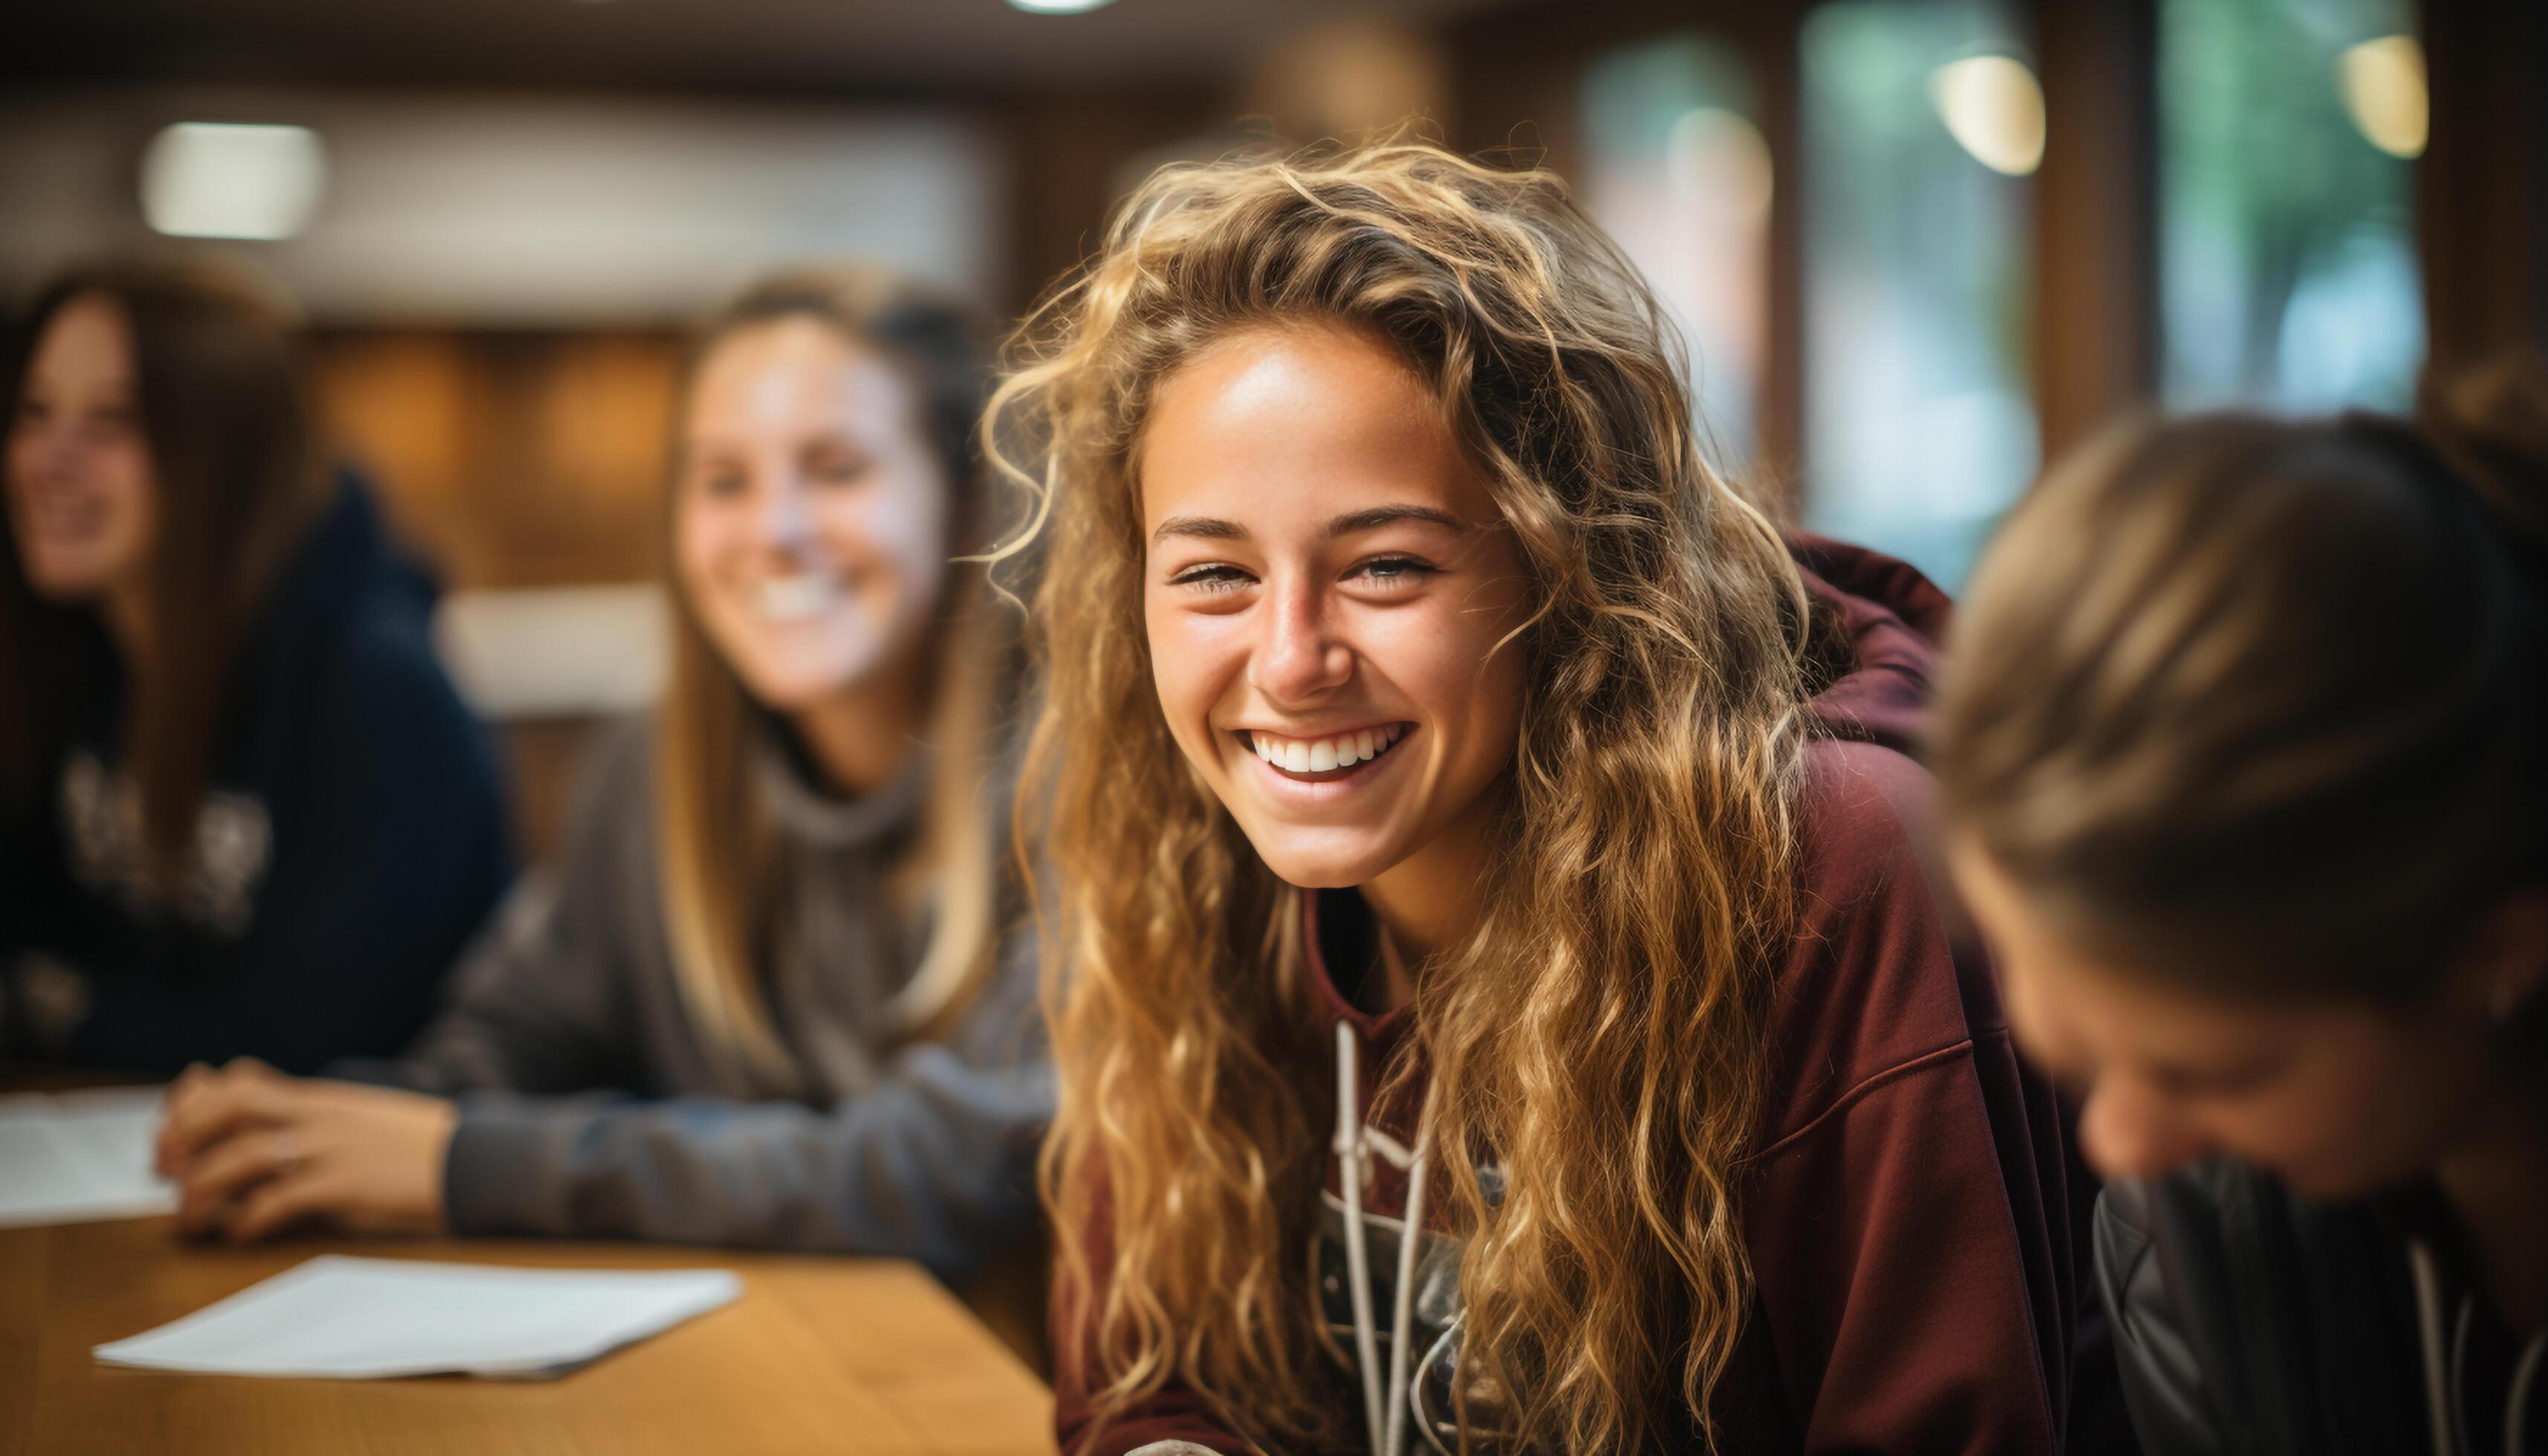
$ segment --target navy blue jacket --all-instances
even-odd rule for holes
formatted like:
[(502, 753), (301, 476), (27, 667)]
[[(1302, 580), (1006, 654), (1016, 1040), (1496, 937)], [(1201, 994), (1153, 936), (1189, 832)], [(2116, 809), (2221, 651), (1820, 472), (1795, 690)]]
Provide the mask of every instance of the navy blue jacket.
[(118, 763), (120, 692), (80, 712), (38, 824), (22, 826), (13, 871), (0, 878), (0, 1056), (153, 1074), (249, 1053), (302, 1073), (339, 1056), (395, 1052), (422, 1026), (441, 982), (511, 877), (511, 846), (499, 764), (488, 736), (456, 694), (429, 648), (432, 583), (391, 547), (368, 492), (350, 474), (267, 592), (232, 675), (194, 839), (176, 889), (163, 890), (140, 870), (136, 798)]

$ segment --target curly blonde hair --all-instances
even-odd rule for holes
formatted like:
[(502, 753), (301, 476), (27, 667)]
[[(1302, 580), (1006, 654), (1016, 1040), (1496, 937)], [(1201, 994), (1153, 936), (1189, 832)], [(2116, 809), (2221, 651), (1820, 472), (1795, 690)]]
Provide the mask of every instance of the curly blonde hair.
[[(1419, 972), (1415, 1030), (1435, 1086), (1430, 1130), (1449, 1227), (1467, 1241), (1460, 1280), (1474, 1379), (1460, 1383), (1464, 1431), (1500, 1430), (1525, 1447), (1601, 1453), (1645, 1448), (1684, 1405), (1699, 1430), (1746, 1315), (1750, 1284), (1738, 1214), (1739, 1165), (1756, 1130), (1768, 982), (1789, 932), (1795, 804), (1806, 729), (1804, 588), (1773, 522), (1700, 461), (1678, 348), (1635, 269), (1544, 171), (1500, 171), (1395, 136), (1357, 147), (1162, 168), (1123, 206), (1098, 256), (1028, 316), (983, 428), (994, 462), (1035, 497), (1028, 531), (1047, 553), (1032, 605), (1047, 694), (1033, 741), (1023, 821), (1043, 836), (1062, 877), (1046, 984), (1062, 1092), (1043, 1177), (1064, 1248), (1055, 1291), (1100, 1427), (1172, 1381), (1196, 1391), (1249, 1438), (1284, 1449), (1346, 1440), (1342, 1392), (1321, 1362), (1306, 1249), (1326, 1154), (1325, 1040), (1299, 947), (1299, 907), (1177, 750), (1156, 701), (1143, 625), (1136, 447), (1159, 385), (1209, 342), (1250, 326), (1311, 318), (1359, 330), (1394, 347), (1427, 384), (1519, 544), (1537, 606), (1513, 642), (1526, 664), (1522, 722), (1480, 924)], [(1478, 1170), (1504, 1165), (1502, 1196), (1491, 1207)]]

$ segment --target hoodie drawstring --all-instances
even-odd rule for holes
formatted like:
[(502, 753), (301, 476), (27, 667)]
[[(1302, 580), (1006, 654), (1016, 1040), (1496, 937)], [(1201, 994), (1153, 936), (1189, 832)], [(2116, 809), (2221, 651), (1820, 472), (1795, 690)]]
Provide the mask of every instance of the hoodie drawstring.
[(1433, 1090), (1428, 1088), (1415, 1145), (1408, 1160), (1409, 1186), (1401, 1235), (1391, 1327), (1392, 1343), (1388, 1374), (1384, 1383), (1377, 1353), (1377, 1330), (1370, 1294), (1369, 1255), (1364, 1226), (1361, 1168), (1367, 1145), (1381, 1136), (1364, 1126), (1360, 1109), (1357, 1042), (1351, 1024), (1339, 1019), (1335, 1025), (1337, 1049), (1337, 1127), (1333, 1147), (1340, 1161), (1345, 1207), (1344, 1228), (1357, 1367), (1364, 1388), (1367, 1439), (1374, 1456), (1404, 1456), (1415, 1269), (1423, 1210)]
[[(2434, 1456), (2454, 1456), (2467, 1443), (2458, 1436), (2461, 1424), (2458, 1392), (2469, 1324), (2474, 1311), (2474, 1296), (2462, 1296), (2453, 1352), (2445, 1355), (2441, 1283), (2434, 1256), (2420, 1240), (2410, 1240), (2409, 1253), (2413, 1280)], [(2503, 1435), (2505, 1456), (2522, 1456), (2522, 1442), (2529, 1416), (2530, 1394), (2548, 1351), (2548, 1329), (2531, 1338), (2515, 1365), (2507, 1393)]]
[(2454, 1456), (2450, 1413), (2455, 1404), (2450, 1398), (2446, 1360), (2443, 1345), (2440, 1284), (2432, 1253), (2418, 1240), (2411, 1240), (2409, 1251), (2413, 1280), (2424, 1379), (2428, 1394), (2428, 1412), (2434, 1456)]
[(2506, 1450), (2509, 1456), (2520, 1456), (2520, 1443), (2525, 1432), (2529, 1415), (2530, 1394), (2539, 1377), (2544, 1355), (2548, 1357), (2548, 1330), (2543, 1330), (2530, 1340), (2512, 1375), (2506, 1420)]
[(1346, 1206), (1344, 1226), (1358, 1371), (1363, 1382), (1368, 1448), (1375, 1453), (1383, 1452), (1379, 1372), (1368, 1274), (1368, 1251), (1362, 1223), (1361, 1162), (1361, 1122), (1358, 1104), (1357, 1048), (1351, 1026), (1340, 1019), (1336, 1024), (1337, 1053), (1337, 1128), (1333, 1148), (1339, 1159)]

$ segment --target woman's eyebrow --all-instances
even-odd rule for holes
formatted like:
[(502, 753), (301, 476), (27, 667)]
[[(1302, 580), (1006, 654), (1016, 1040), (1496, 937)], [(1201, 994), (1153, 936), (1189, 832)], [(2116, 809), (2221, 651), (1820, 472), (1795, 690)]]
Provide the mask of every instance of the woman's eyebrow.
[(1409, 503), (1376, 506), (1338, 516), (1329, 522), (1325, 534), (1332, 538), (1378, 529), (1396, 523), (1414, 521), (1433, 524), (1455, 533), (1465, 533), (1471, 529), (1470, 524), (1454, 514), (1439, 508)]
[[(1375, 506), (1337, 516), (1328, 523), (1323, 534), (1331, 539), (1410, 521), (1428, 523), (1456, 533), (1467, 533), (1472, 526), (1449, 511), (1409, 502)], [(1200, 516), (1171, 516), (1161, 522), (1149, 540), (1153, 547), (1172, 537), (1218, 540), (1250, 540), (1253, 535), (1240, 523), (1224, 518)]]
[(1162, 521), (1149, 540), (1153, 547), (1172, 537), (1180, 537), (1213, 540), (1250, 540), (1250, 533), (1237, 522), (1222, 518), (1195, 516), (1171, 516)]

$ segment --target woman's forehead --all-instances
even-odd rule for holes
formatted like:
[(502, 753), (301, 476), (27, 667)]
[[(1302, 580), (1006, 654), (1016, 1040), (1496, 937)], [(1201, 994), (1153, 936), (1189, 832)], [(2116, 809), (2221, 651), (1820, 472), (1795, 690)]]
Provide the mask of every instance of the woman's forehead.
[(1136, 466), (1146, 531), (1168, 516), (1198, 510), (1297, 529), (1323, 529), (1333, 517), (1389, 500), (1434, 508), (1465, 519), (1493, 518), (1494, 508), (1440, 416), (1422, 381), (1389, 350), (1357, 333), (1332, 325), (1254, 329), (1218, 342), (1165, 381), (1154, 400)]

